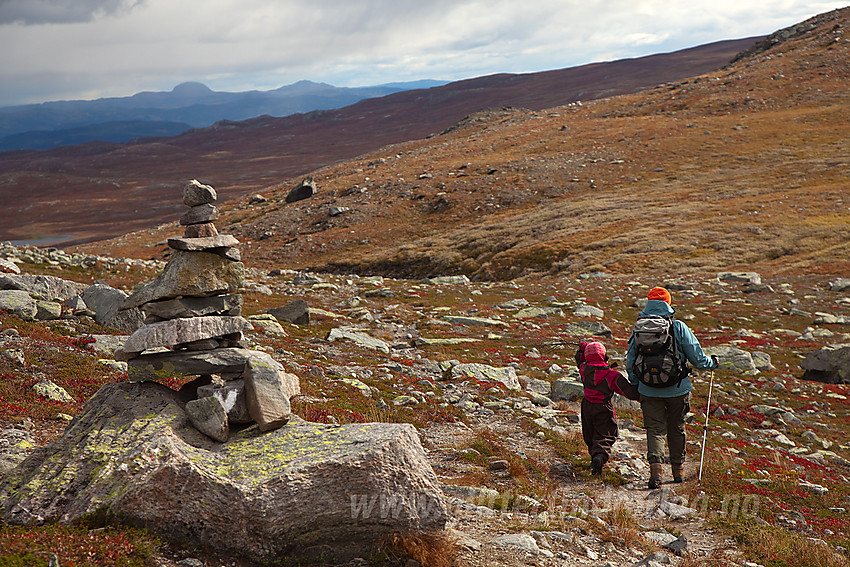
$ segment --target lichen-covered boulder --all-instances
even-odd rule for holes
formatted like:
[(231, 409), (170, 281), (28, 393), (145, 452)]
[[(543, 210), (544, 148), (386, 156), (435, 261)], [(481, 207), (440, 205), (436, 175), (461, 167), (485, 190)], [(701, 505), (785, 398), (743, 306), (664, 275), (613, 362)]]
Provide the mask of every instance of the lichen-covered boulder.
[(6, 523), (31, 525), (54, 521), (65, 523), (97, 511), (132, 524), (145, 527), (169, 539), (183, 539), (229, 553), (238, 553), (257, 562), (278, 560), (284, 557), (322, 557), (331, 561), (345, 561), (371, 553), (381, 539), (397, 532), (442, 531), (447, 519), (446, 506), (435, 475), (424, 454), (414, 426), (407, 424), (353, 424), (340, 426), (309, 423), (293, 418), (286, 426), (264, 434), (255, 426), (233, 431), (226, 443), (217, 443), (192, 427), (177, 393), (156, 382), (107, 384), (93, 397), (60, 439), (40, 448), (0, 480), (0, 516)]
[(521, 386), (516, 371), (513, 367), (504, 367), (500, 368), (478, 363), (457, 364), (450, 369), (451, 379), (472, 379), (478, 382), (489, 383), (494, 382), (499, 383), (510, 390), (521, 390)]
[(26, 291), (20, 290), (0, 290), (0, 310), (9, 312), (25, 320), (34, 320), (38, 311), (36, 302)]

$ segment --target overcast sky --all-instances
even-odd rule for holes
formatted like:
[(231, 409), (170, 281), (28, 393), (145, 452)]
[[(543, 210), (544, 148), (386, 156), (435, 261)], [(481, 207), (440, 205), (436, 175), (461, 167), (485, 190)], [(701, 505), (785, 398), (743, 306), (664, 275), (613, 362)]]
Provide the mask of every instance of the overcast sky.
[(54, 100), (125, 96), (144, 90), (171, 90), (178, 82), (199, 81), (218, 91), (265, 90), (306, 79), (342, 86), (358, 86), (422, 79), (454, 80), (503, 72), (518, 73), (564, 68), (588, 63), (667, 52), (721, 40), (763, 35), (849, 3), (821, 0), (265, 0), (0, 0), (0, 106)]

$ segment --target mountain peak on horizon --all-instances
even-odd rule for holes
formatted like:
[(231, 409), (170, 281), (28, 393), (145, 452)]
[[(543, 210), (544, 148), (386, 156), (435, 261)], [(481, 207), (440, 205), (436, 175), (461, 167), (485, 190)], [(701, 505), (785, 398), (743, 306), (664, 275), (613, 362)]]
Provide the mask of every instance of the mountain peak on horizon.
[(177, 85), (172, 89), (171, 93), (186, 96), (199, 96), (215, 92), (204, 84), (200, 82), (188, 81)]

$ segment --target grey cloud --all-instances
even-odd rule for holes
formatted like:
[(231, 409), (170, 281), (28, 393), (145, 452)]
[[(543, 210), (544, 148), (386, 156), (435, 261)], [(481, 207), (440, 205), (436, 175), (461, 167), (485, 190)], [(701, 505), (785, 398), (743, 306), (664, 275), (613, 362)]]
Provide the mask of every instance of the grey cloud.
[(0, 24), (21, 23), (29, 25), (51, 23), (68, 23), (87, 22), (93, 20), (96, 16), (127, 12), (146, 0), (0, 0)]

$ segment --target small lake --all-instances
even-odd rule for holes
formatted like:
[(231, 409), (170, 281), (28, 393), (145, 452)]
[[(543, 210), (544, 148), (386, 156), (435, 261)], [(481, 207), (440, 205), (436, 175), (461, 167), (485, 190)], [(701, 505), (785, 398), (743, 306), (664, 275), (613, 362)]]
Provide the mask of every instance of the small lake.
[(17, 247), (34, 246), (38, 247), (41, 246), (47, 246), (58, 243), (73, 240), (78, 237), (74, 235), (55, 235), (40, 238), (25, 240), (10, 240), (11, 244)]

